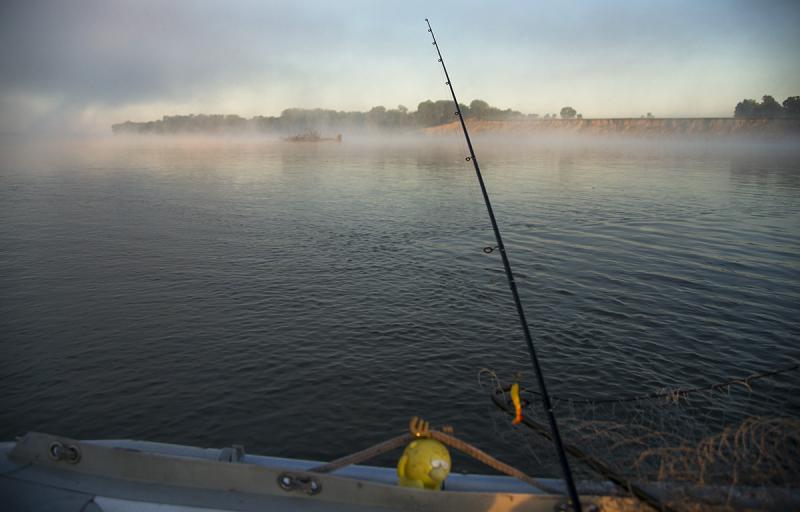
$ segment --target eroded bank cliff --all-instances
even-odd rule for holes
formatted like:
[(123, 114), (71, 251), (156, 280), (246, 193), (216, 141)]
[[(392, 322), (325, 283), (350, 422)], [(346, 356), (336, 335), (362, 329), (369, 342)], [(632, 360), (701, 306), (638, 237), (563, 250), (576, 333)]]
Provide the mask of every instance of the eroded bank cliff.
[[(746, 119), (724, 118), (662, 118), (654, 119), (632, 118), (607, 118), (605, 119), (541, 119), (506, 121), (467, 120), (468, 129), (473, 132), (489, 132), (503, 134), (522, 134), (544, 132), (611, 135), (615, 134), (638, 135), (749, 135), (776, 136), (791, 135), (800, 136), (800, 119)], [(422, 131), (431, 134), (445, 134), (460, 131), (460, 123), (452, 123), (426, 128)]]

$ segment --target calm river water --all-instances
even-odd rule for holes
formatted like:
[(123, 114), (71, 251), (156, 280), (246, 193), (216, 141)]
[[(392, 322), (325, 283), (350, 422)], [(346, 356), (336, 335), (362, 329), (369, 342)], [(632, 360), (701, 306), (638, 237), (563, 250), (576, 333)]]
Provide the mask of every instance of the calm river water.
[[(0, 163), (0, 438), (6, 441), (31, 429), (82, 438), (134, 438), (208, 446), (244, 443), (248, 452), (327, 460), (362, 448), (401, 432), (412, 415), (455, 426), (456, 433), (503, 459), (539, 474), (516, 445), (497, 435), (492, 406), (476, 381), (480, 368), (492, 368), (505, 380), (519, 370), (530, 383), (533, 375), (498, 255), (481, 251), (494, 240), (475, 178), (456, 138), (426, 142), (311, 144), (248, 141), (120, 140), (63, 144), (4, 143)], [(601, 397), (646, 392), (666, 387), (701, 386), (800, 360), (800, 151), (773, 143), (572, 140), (519, 145), (495, 144), (477, 137), (476, 145), (552, 393)], [(790, 397), (790, 411), (745, 411), (754, 414), (798, 413), (800, 402)]]

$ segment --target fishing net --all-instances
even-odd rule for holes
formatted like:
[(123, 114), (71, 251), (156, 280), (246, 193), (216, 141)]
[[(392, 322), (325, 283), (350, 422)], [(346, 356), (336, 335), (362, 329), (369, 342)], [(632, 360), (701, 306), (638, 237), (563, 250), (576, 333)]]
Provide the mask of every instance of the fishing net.
[[(593, 480), (609, 478), (606, 471), (621, 478), (623, 487), (639, 486), (655, 498), (661, 506), (676, 510), (695, 509), (743, 509), (787, 510), (800, 508), (800, 404), (797, 381), (800, 365), (795, 365), (697, 388), (672, 390), (664, 389), (641, 395), (610, 397), (551, 397), (564, 444), (581, 451), (586, 457), (570, 456), (576, 479)], [(547, 437), (547, 420), (534, 384), (523, 381), (521, 396), (529, 425), (512, 426), (507, 409), (496, 408), (492, 418), (497, 437), (526, 450), (536, 468), (528, 470), (533, 474), (561, 474), (552, 443)], [(499, 405), (511, 404), (508, 389), (491, 370), (481, 370), (479, 381), (484, 390), (494, 395)], [(598, 465), (585, 464), (586, 460)]]

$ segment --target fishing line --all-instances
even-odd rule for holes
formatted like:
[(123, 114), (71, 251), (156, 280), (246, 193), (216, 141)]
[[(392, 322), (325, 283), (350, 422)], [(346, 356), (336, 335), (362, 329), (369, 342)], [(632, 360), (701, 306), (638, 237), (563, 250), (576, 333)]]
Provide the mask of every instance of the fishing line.
[(551, 434), (559, 459), (572, 507), (577, 512), (581, 512), (581, 505), (561, 438), (551, 402), (547, 390), (543, 374), (536, 353), (510, 264), (501, 235), (481, 172), (455, 92), (432, 28), (428, 19), (425, 19), (432, 38), (432, 43), (436, 50), (446, 78), (445, 84), (449, 87), (456, 110), (455, 114), (461, 125), (466, 143), (469, 150), (469, 161), (473, 164), (494, 233), (498, 250), (501, 256), (507, 279), (513, 298), (537, 380), (543, 407), (547, 414)]
[[(651, 393), (629, 396), (602, 398), (584, 398), (560, 396), (552, 396), (552, 400), (566, 402), (573, 404), (611, 404), (627, 402), (636, 402), (645, 400), (664, 399), (668, 402), (676, 402), (680, 400), (688, 400), (688, 396), (702, 391), (730, 392), (731, 386), (740, 385), (751, 391), (751, 383), (756, 380), (794, 371), (800, 370), (800, 364), (795, 364), (779, 369), (752, 374), (743, 378), (735, 378), (701, 387), (687, 388), (660, 391)], [(526, 392), (538, 395), (538, 391), (525, 389)]]

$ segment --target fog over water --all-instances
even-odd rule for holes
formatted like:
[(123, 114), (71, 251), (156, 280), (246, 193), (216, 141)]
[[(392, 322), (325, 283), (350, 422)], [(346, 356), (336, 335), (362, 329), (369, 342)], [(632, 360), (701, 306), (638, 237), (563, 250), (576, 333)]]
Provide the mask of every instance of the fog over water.
[[(0, 439), (10, 439), (32, 429), (82, 438), (135, 438), (210, 446), (244, 443), (248, 452), (328, 460), (395, 435), (413, 415), (454, 426), (459, 435), (532, 474), (555, 473), (557, 469), (539, 465), (496, 431), (487, 414), (492, 405), (477, 384), (477, 371), (488, 366), (506, 380), (519, 370), (532, 383), (529, 362), (498, 255), (481, 251), (494, 240), (475, 177), (458, 138), (346, 140), (342, 143), (294, 144), (257, 138), (141, 138), (51, 142), (4, 139), (0, 169), (0, 376), (4, 388), (0, 410)], [(556, 395), (609, 396), (653, 391), (664, 387), (701, 386), (798, 361), (800, 351), (800, 152), (791, 144), (736, 140), (544, 139), (517, 144), (476, 135), (476, 146), (548, 381)], [(749, 400), (726, 418), (778, 413)], [(796, 389), (783, 390), (789, 415), (800, 412)]]
[(294, 107), (366, 111), (379, 104), (391, 109), (401, 103), (413, 110), (420, 101), (447, 97), (424, 20), (431, 19), (462, 101), (480, 98), (500, 107), (545, 115), (569, 104), (587, 117), (638, 117), (650, 112), (659, 117), (730, 116), (738, 100), (770, 94), (780, 99), (799, 93), (800, 69), (795, 50), (800, 46), (800, 4), (792, 0), (704, 2), (685, 0), (654, 0), (644, 3), (610, 0), (514, 2), (442, 1), (373, 2), (365, 0), (296, 2), (233, 0), (222, 3), (185, 0), (80, 0), (70, 3), (42, 0), (6, 0), (0, 3), (0, 133), (106, 133), (112, 123), (158, 119), (163, 115), (196, 114), (278, 115), (283, 109)]

